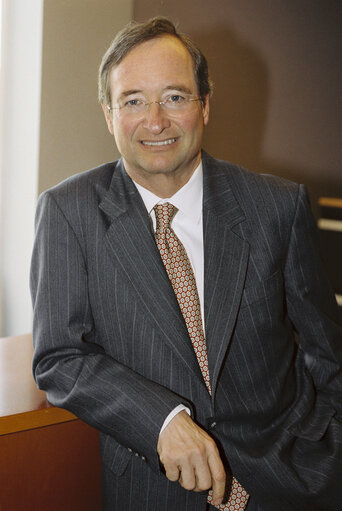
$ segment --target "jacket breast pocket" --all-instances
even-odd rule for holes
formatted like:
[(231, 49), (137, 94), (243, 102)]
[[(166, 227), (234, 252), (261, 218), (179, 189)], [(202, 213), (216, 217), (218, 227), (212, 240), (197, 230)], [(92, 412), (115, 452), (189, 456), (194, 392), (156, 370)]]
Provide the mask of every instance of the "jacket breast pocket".
[(283, 297), (283, 278), (280, 269), (266, 279), (258, 282), (257, 281), (255, 285), (251, 285), (245, 288), (243, 294), (240, 309), (265, 301), (277, 297), (278, 299)]

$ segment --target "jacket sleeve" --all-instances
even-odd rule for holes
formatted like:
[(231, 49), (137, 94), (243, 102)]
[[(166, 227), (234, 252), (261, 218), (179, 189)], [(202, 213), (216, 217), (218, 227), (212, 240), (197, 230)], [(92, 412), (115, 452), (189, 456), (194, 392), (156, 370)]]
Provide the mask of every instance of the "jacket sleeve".
[(159, 470), (159, 462), (156, 447), (161, 426), (169, 412), (184, 400), (165, 387), (149, 380), (113, 359), (95, 342), (88, 342), (95, 338), (93, 320), (88, 298), (87, 262), (80, 242), (67, 219), (50, 193), (46, 192), (39, 200), (36, 217), (36, 234), (31, 267), (31, 289), (34, 312), (33, 336), (34, 344), (33, 373), (39, 387), (47, 392), (48, 399), (53, 405), (67, 409), (95, 428), (112, 437), (121, 445), (144, 456), (153, 467)]
[(326, 402), (330, 403), (338, 414), (342, 416), (342, 330), (338, 323), (338, 311), (336, 301), (325, 272), (319, 254), (318, 231), (308, 203), (305, 187), (300, 185), (297, 204), (291, 231), (285, 267), (285, 281), (288, 312), (300, 339), (299, 349), (303, 351), (305, 363), (314, 381), (316, 388)]

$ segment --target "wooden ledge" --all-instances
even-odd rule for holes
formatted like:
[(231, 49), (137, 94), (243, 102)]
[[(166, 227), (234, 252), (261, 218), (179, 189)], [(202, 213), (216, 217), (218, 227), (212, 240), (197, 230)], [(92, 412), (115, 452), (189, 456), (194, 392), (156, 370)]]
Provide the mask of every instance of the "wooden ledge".
[(32, 375), (32, 365), (33, 347), (31, 334), (12, 337), (0, 338), (0, 436), (6, 434), (38, 428), (54, 424), (76, 420), (76, 416), (66, 410), (54, 407), (47, 401), (46, 393), (38, 389)]
[(76, 416), (66, 410), (54, 407), (48, 403), (49, 408), (0, 417), (0, 436), (17, 432), (30, 430), (62, 423), (79, 420)]

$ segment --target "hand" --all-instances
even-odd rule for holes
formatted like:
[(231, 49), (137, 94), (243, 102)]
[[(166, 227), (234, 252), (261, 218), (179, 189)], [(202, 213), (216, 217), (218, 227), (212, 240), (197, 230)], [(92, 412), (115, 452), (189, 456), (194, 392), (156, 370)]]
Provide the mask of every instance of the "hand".
[(179, 481), (182, 487), (188, 490), (192, 490), (198, 492), (211, 489), (213, 490), (213, 504), (218, 505), (221, 503), (225, 492), (226, 474), (216, 445), (213, 439), (193, 421), (186, 411), (182, 411), (173, 418), (160, 435), (158, 442), (157, 449), (161, 462), (164, 466), (167, 478), (172, 481)]

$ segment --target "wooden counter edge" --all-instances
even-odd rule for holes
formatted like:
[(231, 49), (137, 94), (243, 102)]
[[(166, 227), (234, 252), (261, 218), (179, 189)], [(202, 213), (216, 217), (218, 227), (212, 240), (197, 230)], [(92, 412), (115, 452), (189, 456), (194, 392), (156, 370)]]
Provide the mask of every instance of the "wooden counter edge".
[(65, 422), (71, 422), (69, 421), (80, 420), (76, 416), (67, 410), (51, 406), (50, 407), (17, 414), (0, 417), (0, 436), (18, 432), (30, 430)]

